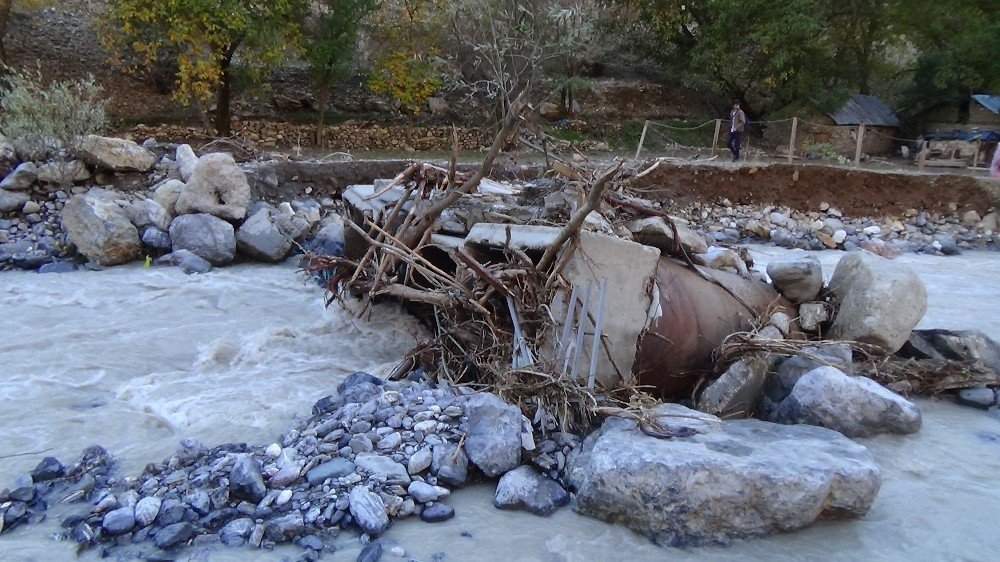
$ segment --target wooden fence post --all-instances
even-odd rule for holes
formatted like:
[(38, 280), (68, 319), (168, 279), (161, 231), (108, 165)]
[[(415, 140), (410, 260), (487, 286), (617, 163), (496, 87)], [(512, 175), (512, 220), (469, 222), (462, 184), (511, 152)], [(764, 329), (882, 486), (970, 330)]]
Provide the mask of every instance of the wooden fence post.
[(862, 153), (864, 133), (865, 133), (865, 124), (863, 121), (859, 126), (858, 132), (856, 153), (855, 160), (855, 167), (860, 167), (860, 160)]
[(649, 125), (649, 120), (644, 121), (644, 125), (634, 159), (638, 160), (642, 149)]
[(797, 116), (793, 117), (790, 137), (788, 158), (788, 162), (790, 165), (794, 163), (794, 157), (796, 137), (798, 120)]
[(721, 128), (721, 124), (722, 120), (720, 119), (716, 119), (715, 127), (715, 131), (713, 139), (711, 156), (715, 158), (716, 154), (718, 141)]

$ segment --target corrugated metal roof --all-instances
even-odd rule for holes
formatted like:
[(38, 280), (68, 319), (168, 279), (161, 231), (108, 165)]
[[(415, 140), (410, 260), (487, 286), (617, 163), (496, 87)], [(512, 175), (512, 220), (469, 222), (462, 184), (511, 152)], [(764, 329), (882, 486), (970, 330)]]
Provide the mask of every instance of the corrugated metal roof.
[(900, 122), (889, 106), (874, 96), (858, 94), (853, 94), (847, 102), (838, 110), (829, 115), (837, 125), (857, 125), (863, 122), (867, 125), (877, 126), (900, 127)]
[(973, 95), (972, 98), (994, 114), (1000, 114), (1000, 95), (978, 94), (980, 95)]

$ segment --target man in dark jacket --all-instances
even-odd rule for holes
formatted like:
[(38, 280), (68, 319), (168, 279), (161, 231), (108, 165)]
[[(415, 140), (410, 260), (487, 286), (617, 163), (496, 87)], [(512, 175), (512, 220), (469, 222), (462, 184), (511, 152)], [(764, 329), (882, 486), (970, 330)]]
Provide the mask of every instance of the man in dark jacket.
[(734, 162), (739, 161), (742, 139), (742, 133), (745, 131), (747, 120), (745, 113), (740, 109), (740, 104), (739, 100), (733, 100), (732, 110), (730, 115), (731, 127), (727, 141), (727, 146), (732, 153)]

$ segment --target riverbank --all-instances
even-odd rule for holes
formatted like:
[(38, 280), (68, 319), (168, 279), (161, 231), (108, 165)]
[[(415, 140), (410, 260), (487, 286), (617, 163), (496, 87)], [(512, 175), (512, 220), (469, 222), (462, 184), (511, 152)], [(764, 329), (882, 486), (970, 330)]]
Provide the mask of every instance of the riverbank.
[[(101, 271), (40, 276), (22, 271), (0, 275), (0, 302), (8, 312), (1, 324), (9, 374), (1, 391), (12, 408), (1, 434), (7, 454), (53, 448), (42, 455), (0, 459), (0, 481), (7, 485), (47, 455), (73, 460), (85, 446), (99, 442), (118, 457), (123, 474), (137, 474), (144, 465), (169, 456), (183, 437), (196, 437), (210, 446), (235, 440), (267, 445), (350, 372), (364, 370), (383, 375), (412, 344), (419, 329), (400, 313), (381, 308), (366, 322), (351, 319), (336, 308), (322, 309), (322, 292), (287, 264), (276, 266), (241, 265), (187, 277), (175, 269), (146, 269), (133, 265)], [(870, 513), (859, 521), (822, 523), (803, 531), (720, 547), (670, 552), (672, 557), (710, 559), (738, 555), (753, 559), (799, 559), (804, 552), (826, 558), (917, 559), (981, 558), (997, 546), (988, 527), (1000, 502), (989, 484), (1000, 464), (996, 440), (1000, 424), (993, 415), (939, 401), (919, 400), (925, 419), (921, 433), (905, 437), (884, 436), (862, 440), (883, 467), (883, 489)], [(418, 521), (400, 521), (383, 537), (386, 545), (398, 545), (417, 560), (431, 560), (439, 552), (449, 559), (599, 560), (607, 550), (607, 559), (663, 557), (665, 551), (627, 530), (582, 517), (565, 508), (547, 519), (492, 508), (492, 486), (480, 486), (454, 493), (447, 502), (458, 512), (453, 520), (432, 526)], [(991, 288), (1000, 255), (969, 251), (955, 258), (907, 255), (898, 258), (919, 273), (928, 288), (930, 308), (920, 327), (980, 329), (996, 339), (1000, 334)], [(42, 548), (52, 560), (73, 558), (72, 543), (52, 544), (47, 537), (59, 521), (55, 510), (47, 522), (5, 535), (0, 547), (12, 560), (36, 560)], [(769, 246), (753, 247), (757, 267), (788, 252)], [(242, 559), (247, 551), (211, 547), (210, 560)], [(346, 532), (341, 554), (349, 557), (360, 549), (356, 539)], [(816, 253), (826, 267), (845, 253)], [(291, 556), (299, 549), (279, 549), (260, 558)], [(516, 546), (508, 543), (513, 533), (520, 537)]]

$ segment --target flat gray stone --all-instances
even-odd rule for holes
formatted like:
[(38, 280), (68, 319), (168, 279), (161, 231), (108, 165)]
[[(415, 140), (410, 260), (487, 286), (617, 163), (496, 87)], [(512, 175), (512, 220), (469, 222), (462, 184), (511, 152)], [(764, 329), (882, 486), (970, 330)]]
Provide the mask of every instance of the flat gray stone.
[(694, 424), (689, 436), (664, 439), (648, 436), (631, 420), (610, 418), (569, 456), (567, 477), (577, 491), (574, 509), (585, 515), (624, 525), (662, 545), (685, 546), (725, 542), (804, 528), (821, 517), (860, 517), (869, 511), (881, 484), (880, 470), (868, 450), (835, 432), (812, 426), (785, 426), (754, 420), (725, 421), (671, 404), (662, 423)]

